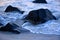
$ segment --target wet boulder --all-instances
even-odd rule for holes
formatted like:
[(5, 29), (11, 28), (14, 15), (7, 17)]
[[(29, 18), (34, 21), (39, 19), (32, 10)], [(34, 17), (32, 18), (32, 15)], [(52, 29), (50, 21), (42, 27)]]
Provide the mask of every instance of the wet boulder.
[(19, 28), (18, 30), (19, 26), (15, 24), (11, 24), (9, 23), (5, 26), (0, 28), (0, 31), (6, 31), (18, 34), (20, 33), (20, 32)]
[(25, 21), (26, 20), (31, 23), (37, 25), (35, 24), (40, 24), (44, 23), (49, 20), (56, 20), (56, 18), (53, 14), (52, 16), (52, 12), (47, 9), (39, 9), (37, 10), (33, 10), (29, 12), (29, 14), (25, 17)]
[(10, 4), (6, 9), (5, 12), (11, 12), (15, 11), (18, 12), (23, 13), (25, 12), (20, 10), (16, 7), (12, 7)]
[(32, 2), (34, 3), (47, 3), (46, 0), (36, 0), (34, 1)]

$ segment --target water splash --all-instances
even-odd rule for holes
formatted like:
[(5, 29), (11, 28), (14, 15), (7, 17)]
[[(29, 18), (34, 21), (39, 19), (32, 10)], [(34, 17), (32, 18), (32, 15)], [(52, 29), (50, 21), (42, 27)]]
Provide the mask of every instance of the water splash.
[[(57, 16), (55, 17), (59, 19), (57, 20), (51, 20), (43, 24), (33, 25), (31, 23), (27, 22), (22, 25), (22, 27), (28, 30), (33, 33), (37, 33), (48, 34), (53, 34), (60, 35), (60, 18), (59, 20), (60, 16), (60, 3), (57, 2), (53, 0), (48, 1), (50, 0), (47, 0), (48, 4), (35, 4), (31, 2), (32, 0), (27, 1), (29, 0), (25, 1), (27, 0), (24, 1), (22, 0), (20, 1), (15, 2), (17, 1), (12, 2), (14, 3), (9, 3), (9, 2), (4, 5), (3, 8), (1, 7), (2, 12), (6, 7), (5, 6), (11, 5), (19, 8), (20, 10), (20, 7), (23, 11), (27, 11), (22, 15), (19, 13), (13, 13), (15, 12), (11, 13), (9, 13), (5, 14), (4, 12), (4, 16), (0, 11), (0, 20), (3, 25), (5, 25), (9, 22), (15, 22), (16, 20), (17, 19), (22, 18), (27, 15), (28, 15), (28, 12), (32, 10), (36, 10), (41, 8), (48, 9), (51, 11), (54, 16)], [(28, 3), (29, 3), (29, 4), (28, 5)], [(11, 21), (11, 19), (12, 19), (12, 20)]]

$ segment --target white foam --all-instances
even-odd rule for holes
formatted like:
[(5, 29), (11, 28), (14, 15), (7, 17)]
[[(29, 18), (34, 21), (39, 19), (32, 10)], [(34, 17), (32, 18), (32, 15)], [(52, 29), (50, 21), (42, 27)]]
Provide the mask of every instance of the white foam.
[[(33, 0), (23, 0), (25, 1), (22, 0), (20, 1), (15, 1), (12, 3), (8, 3), (4, 5), (5, 6), (0, 8), (3, 8), (1, 10), (7, 9), (5, 7), (7, 5), (11, 5), (19, 8), (20, 10), (20, 7), (23, 11), (27, 11), (22, 15), (18, 14), (20, 13), (15, 13), (9, 14), (9, 17), (8, 15), (2, 16), (1, 14), (0, 16), (1, 16), (0, 19), (1, 21), (2, 19), (2, 23), (5, 24), (6, 23), (7, 24), (9, 22), (14, 21), (15, 23), (16, 19), (22, 18), (20, 19), (25, 18), (23, 17), (27, 15), (29, 11), (34, 10), (36, 10), (42, 8), (46, 9), (46, 8), (50, 10), (54, 16), (57, 16), (55, 17), (60, 18), (60, 3), (53, 0), (47, 0), (48, 4), (35, 4), (31, 2)], [(31, 23), (27, 22), (22, 25), (22, 27), (26, 29), (31, 31), (33, 33), (38, 33), (49, 34), (53, 34), (60, 35), (60, 19), (56, 20), (51, 20), (43, 24), (33, 25)], [(6, 19), (2, 18), (6, 16), (7, 18)], [(12, 17), (12, 21), (11, 19)], [(27, 14), (26, 15), (26, 13), (27, 13)], [(9, 20), (9, 21), (8, 22), (8, 20)]]

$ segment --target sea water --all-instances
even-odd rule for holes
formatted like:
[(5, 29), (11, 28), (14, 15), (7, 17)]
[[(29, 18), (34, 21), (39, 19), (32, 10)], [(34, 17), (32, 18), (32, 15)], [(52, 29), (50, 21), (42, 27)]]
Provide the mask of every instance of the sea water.
[[(40, 3), (39, 5), (39, 3), (35, 4), (30, 1), (34, 1), (32, 0), (27, 1), (29, 0), (23, 0), (25, 1), (19, 0), (21, 1), (15, 1), (11, 3), (7, 3), (2, 7), (0, 6), (1, 7), (0, 10), (1, 10), (0, 13), (0, 19), (1, 21), (0, 22), (4, 25), (5, 25), (10, 22), (14, 22), (18, 19), (22, 19), (26, 16), (27, 16), (30, 11), (39, 9), (43, 8), (44, 9), (49, 9), (52, 13), (58, 20), (51, 20), (46, 22), (46, 23), (35, 25), (33, 25), (29, 22), (23, 23), (22, 28), (26, 29), (33, 33), (38, 33), (47, 34), (51, 34), (60, 35), (60, 3), (55, 1), (56, 0), (45, 0), (49, 3), (48, 4), (44, 4)], [(11, 5), (20, 9), (24, 11), (26, 11), (22, 14), (21, 14), (17, 12), (13, 13), (15, 12), (6, 13), (5, 12), (3, 16), (1, 11), (5, 10), (8, 5)], [(6, 7), (5, 8), (5, 6), (6, 6)], [(11, 19), (12, 19), (12, 20), (11, 21)]]

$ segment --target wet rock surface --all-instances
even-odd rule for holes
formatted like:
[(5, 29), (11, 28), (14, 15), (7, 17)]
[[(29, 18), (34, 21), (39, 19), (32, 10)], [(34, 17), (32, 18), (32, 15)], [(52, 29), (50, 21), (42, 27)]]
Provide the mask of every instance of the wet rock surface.
[(6, 32), (7, 31), (18, 34), (20, 33), (20, 32), (19, 28), (18, 30), (19, 26), (15, 24), (12, 24), (8, 23), (5, 27), (1, 27), (0, 30), (1, 31), (5, 31)]
[(33, 3), (47, 3), (47, 1), (45, 0), (37, 0), (33, 1)]
[(52, 16), (52, 12), (47, 9), (37, 9), (39, 10), (34, 10), (30, 11), (28, 15), (27, 15), (25, 19), (29, 21), (27, 22), (31, 22), (31, 23), (36, 25), (37, 24), (41, 24), (46, 22), (50, 20), (56, 20), (56, 18), (53, 14)]
[(19, 12), (23, 14), (24, 11), (19, 10), (17, 7), (13, 7), (10, 5), (6, 8), (5, 12), (15, 12), (13, 11)]

